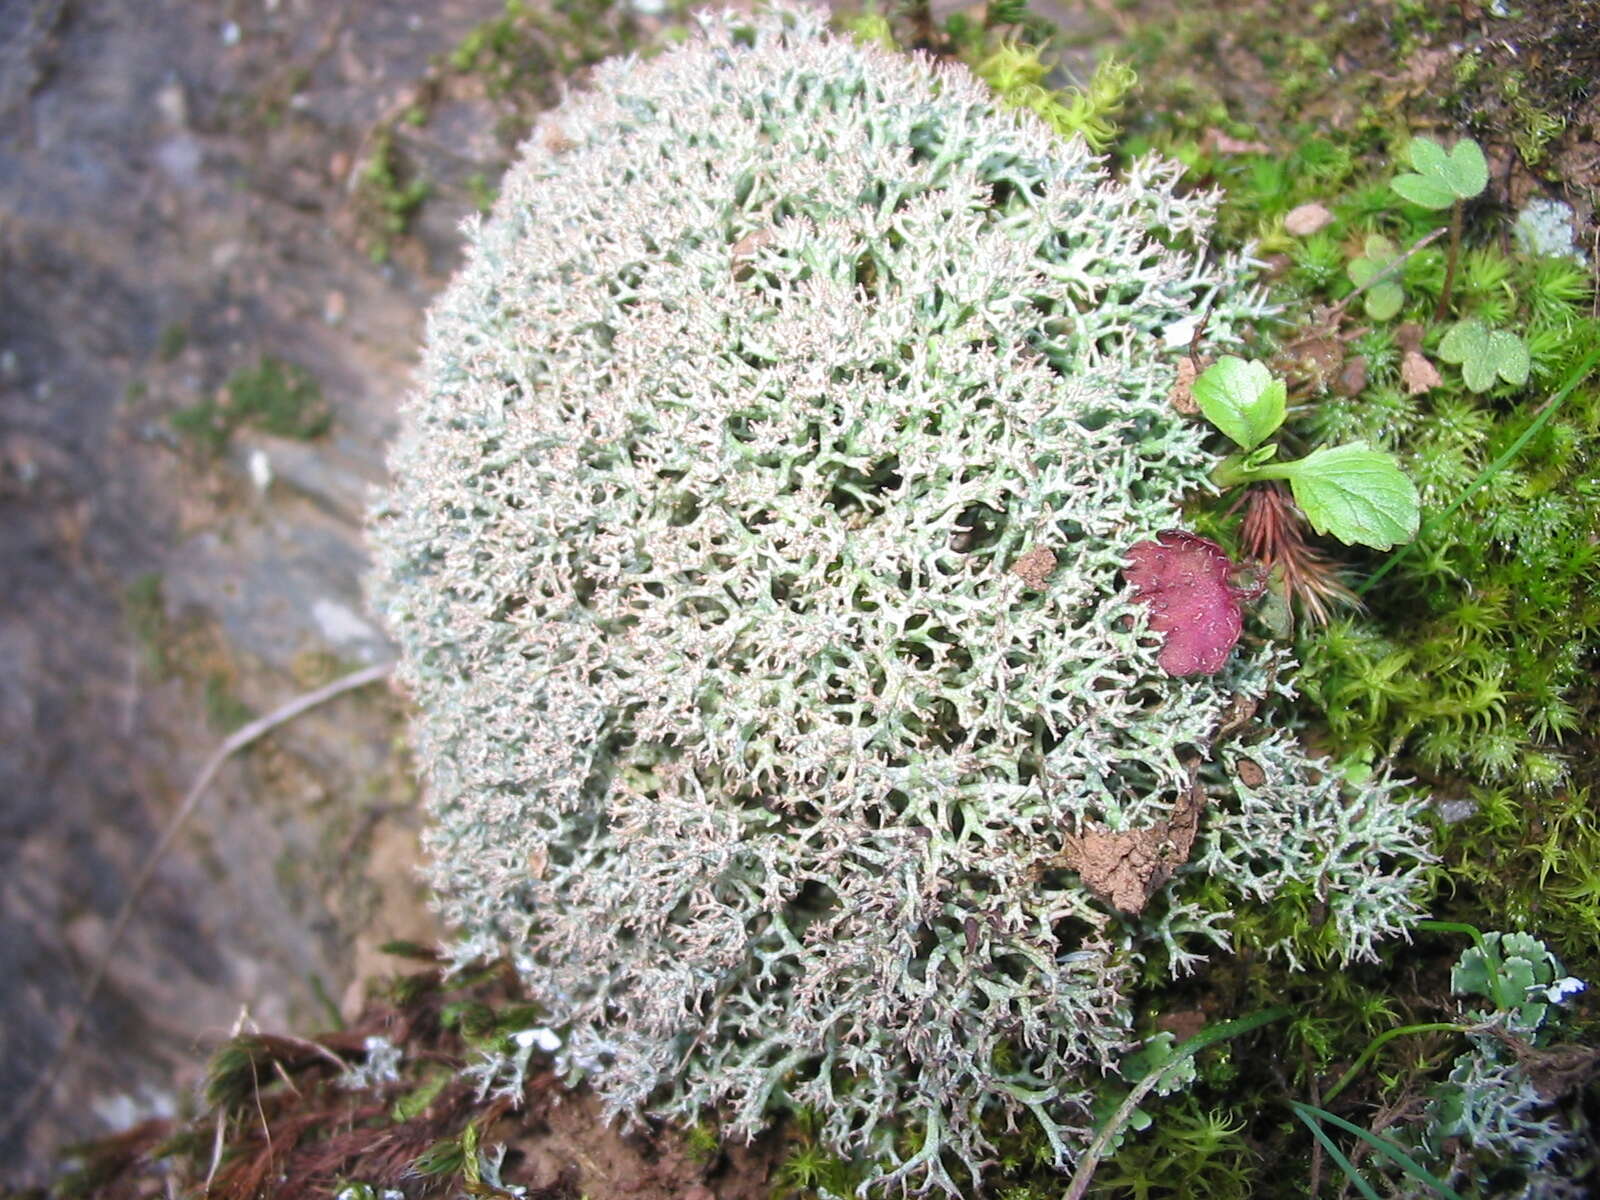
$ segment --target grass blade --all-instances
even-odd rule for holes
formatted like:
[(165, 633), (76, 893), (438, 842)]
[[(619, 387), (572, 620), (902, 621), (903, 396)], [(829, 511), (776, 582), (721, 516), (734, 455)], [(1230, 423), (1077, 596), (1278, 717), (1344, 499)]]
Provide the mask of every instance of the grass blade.
[[(1313, 1120), (1328, 1123), (1364, 1141), (1376, 1153), (1387, 1159), (1407, 1175), (1445, 1200), (1463, 1200), (1460, 1195), (1426, 1169), (1397, 1144), (1320, 1108), (1291, 1101), (1290, 1106), (1302, 1120), (1311, 1125)], [(1351, 1177), (1360, 1187), (1365, 1183), (1358, 1175)], [(1325, 1132), (1319, 1139), (1328, 1148)]]

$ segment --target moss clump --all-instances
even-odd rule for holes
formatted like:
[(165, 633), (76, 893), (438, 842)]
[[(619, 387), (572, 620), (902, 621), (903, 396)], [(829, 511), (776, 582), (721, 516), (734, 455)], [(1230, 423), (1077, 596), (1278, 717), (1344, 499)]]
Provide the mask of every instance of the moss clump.
[(238, 430), (248, 428), (279, 437), (306, 441), (326, 434), (332, 423), (332, 414), (314, 377), (303, 367), (265, 354), (255, 367), (236, 370), (222, 389), (195, 405), (172, 413), (169, 419), (176, 430), (209, 458), (222, 454)]
[(404, 235), (431, 191), (428, 181), (415, 174), (396, 146), (393, 132), (386, 127), (374, 134), (369, 155), (359, 174), (355, 202), (365, 234), (367, 254), (377, 264), (389, 259), (393, 239)]
[(164, 677), (168, 669), (166, 645), (169, 633), (161, 575), (157, 572), (144, 572), (123, 588), (122, 603), (124, 622), (137, 643), (146, 668), (157, 677)]
[(447, 56), (446, 62), (451, 71), (480, 78), (491, 97), (512, 99), (520, 105), (546, 106), (556, 100), (561, 82), (580, 69), (637, 44), (639, 31), (631, 6), (618, 4), (613, 0), (560, 0), (548, 5), (535, 5), (522, 0), (506, 0), (502, 13), (472, 29)]

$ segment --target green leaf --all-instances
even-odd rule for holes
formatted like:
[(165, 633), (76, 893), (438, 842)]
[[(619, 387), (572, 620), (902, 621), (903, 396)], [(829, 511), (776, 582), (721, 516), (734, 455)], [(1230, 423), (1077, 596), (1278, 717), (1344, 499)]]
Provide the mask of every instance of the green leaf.
[(1391, 183), (1391, 188), (1404, 199), (1421, 207), (1433, 210), (1441, 210), (1451, 207), (1456, 198), (1453, 192), (1441, 182), (1413, 173), (1398, 175)]
[(1366, 285), (1381, 269), (1378, 263), (1369, 258), (1362, 257), (1352, 260), (1347, 267), (1347, 274), (1353, 284), (1358, 287)]
[(1288, 479), (1297, 502), (1314, 529), (1349, 544), (1363, 544), (1384, 551), (1415, 536), (1420, 518), (1419, 496), (1413, 483), (1400, 469), (1394, 457), (1358, 442), (1316, 451), (1304, 459), (1272, 468), (1272, 475)]
[(1252, 470), (1263, 465), (1276, 456), (1278, 449), (1277, 444), (1268, 444), (1259, 447), (1247, 453), (1244, 457), (1241, 464), (1245, 470)]
[(1430, 209), (1444, 209), (1458, 200), (1465, 200), (1477, 195), (1487, 186), (1487, 164), (1481, 149), (1472, 139), (1463, 138), (1448, 152), (1430, 138), (1418, 137), (1412, 140), (1408, 148), (1408, 156), (1417, 173), (1399, 175), (1390, 186), (1405, 199)]
[(1474, 995), (1496, 1000), (1491, 969), (1488, 958), (1475, 947), (1469, 947), (1463, 953), (1451, 973), (1451, 991), (1459, 995)]
[(1518, 387), (1527, 381), (1531, 366), (1531, 357), (1527, 346), (1521, 338), (1507, 331), (1493, 331), (1489, 337), (1489, 352), (1494, 360), (1497, 374), (1508, 383)]
[(1364, 307), (1367, 315), (1372, 319), (1378, 321), (1386, 321), (1395, 316), (1401, 309), (1404, 299), (1403, 289), (1396, 283), (1386, 280), (1371, 287), (1364, 296)]
[(1286, 386), (1282, 380), (1273, 378), (1264, 365), (1225, 355), (1195, 379), (1191, 389), (1193, 397), (1207, 419), (1245, 450), (1253, 449), (1281, 425), (1286, 415)]
[(1425, 136), (1419, 136), (1411, 139), (1407, 149), (1407, 156), (1417, 172), (1431, 178), (1443, 181), (1449, 170), (1450, 159), (1447, 153), (1440, 144)]
[(1366, 1195), (1377, 1196), (1351, 1163), (1324, 1134), (1319, 1132), (1321, 1123), (1326, 1123), (1358, 1138), (1374, 1151), (1443, 1200), (1462, 1200), (1461, 1196), (1446, 1183), (1432, 1174), (1399, 1144), (1363, 1128), (1321, 1108), (1290, 1100), (1289, 1106), (1312, 1131), (1356, 1187)]
[(1364, 257), (1381, 266), (1387, 266), (1397, 256), (1397, 249), (1394, 243), (1388, 238), (1380, 234), (1370, 234), (1365, 240), (1363, 249)]
[(1490, 331), (1478, 318), (1467, 318), (1458, 322), (1447, 331), (1439, 345), (1439, 355), (1444, 361), (1460, 365), (1464, 381), (1472, 392), (1488, 392), (1498, 378), (1518, 387), (1527, 382), (1531, 365), (1531, 358), (1525, 342), (1514, 334), (1502, 330)]
[(1374, 233), (1365, 239), (1363, 255), (1352, 260), (1347, 267), (1347, 275), (1358, 288), (1368, 288), (1362, 299), (1367, 316), (1375, 320), (1387, 320), (1397, 314), (1403, 304), (1404, 293), (1397, 279), (1384, 277), (1376, 283), (1371, 283), (1393, 264), (1397, 254), (1396, 248), (1389, 238)]
[(1486, 159), (1481, 149), (1475, 141), (1464, 138), (1456, 143), (1450, 153), (1444, 181), (1460, 198), (1467, 199), (1477, 195), (1483, 191), (1489, 181)]

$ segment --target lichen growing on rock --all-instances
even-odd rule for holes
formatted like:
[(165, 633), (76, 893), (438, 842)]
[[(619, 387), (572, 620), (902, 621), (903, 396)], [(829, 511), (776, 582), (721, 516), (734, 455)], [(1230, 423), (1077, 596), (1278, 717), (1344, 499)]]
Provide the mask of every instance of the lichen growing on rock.
[[(888, 1180), (958, 1192), (958, 1174), (980, 1175), (995, 1129), (1031, 1116), (1066, 1165), (1084, 1140), (1091, 1083), (1127, 1045), (1130, 980), (1153, 945), (1181, 971), (1226, 939), (1227, 913), (1203, 909), (1184, 889), (1204, 864), (1242, 904), (1293, 883), (1323, 897), (1340, 953), (1358, 958), (1405, 925), (1425, 857), (1413, 807), (1377, 783), (1353, 795), (1283, 733), (1216, 738), (1226, 713), (1273, 690), (1279, 664), (1257, 647), (1216, 675), (1175, 681), (1158, 666), (1159, 638), (1119, 577), (1130, 545), (1179, 523), (1179, 500), (1211, 467), (1197, 430), (1172, 409), (1165, 332), (1210, 309), (1208, 332), (1225, 345), (1262, 307), (1240, 264), (1206, 255), (1211, 199), (1174, 192), (1179, 167), (1145, 159), (1120, 182), (1028, 115), (1006, 112), (966, 73), (827, 36), (821, 13), (780, 8), (759, 17), (711, 17), (691, 42), (650, 62), (614, 61), (535, 129), (488, 222), (471, 225), (469, 262), (432, 312), (424, 369), (392, 459), (395, 484), (373, 516), (374, 603), (399, 641), (433, 816), (433, 877), (462, 960), (508, 951), (565, 1041), (563, 1063), (591, 1078), (613, 1112), (688, 1116), (722, 1104), (728, 1132), (752, 1135), (776, 1106), (809, 1105), (828, 1144), (879, 1160)], [(1193, 845), (1138, 876), (1156, 894), (1138, 915), (1114, 909), (1065, 862), (1069, 838), (1149, 831), (1181, 811), (1199, 822)], [(516, 1092), (517, 1063), (480, 1077)]]

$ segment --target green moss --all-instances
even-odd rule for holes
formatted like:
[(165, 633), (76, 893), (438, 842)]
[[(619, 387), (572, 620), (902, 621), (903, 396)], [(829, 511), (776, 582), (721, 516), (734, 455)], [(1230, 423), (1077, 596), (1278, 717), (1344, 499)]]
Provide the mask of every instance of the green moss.
[(123, 618), (138, 647), (146, 668), (159, 678), (167, 674), (166, 644), (168, 639), (168, 627), (161, 573), (147, 572), (139, 575), (125, 587), (122, 597)]
[(611, 55), (638, 47), (638, 26), (630, 6), (610, 0), (558, 0), (548, 5), (507, 0), (501, 13), (472, 29), (448, 54), (445, 61), (452, 72), (480, 78), (491, 97), (510, 99), (520, 105), (547, 105), (555, 100), (562, 80), (576, 71)]
[(221, 390), (195, 405), (175, 412), (169, 418), (174, 428), (207, 457), (214, 457), (225, 451), (235, 432), (244, 427), (281, 437), (307, 441), (325, 434), (332, 423), (331, 412), (314, 377), (303, 367), (264, 354), (255, 367), (236, 370)]
[[(1592, 515), (1600, 490), (1588, 465), (1600, 453), (1599, 400), (1592, 385), (1581, 389), (1451, 517), (1426, 524), (1414, 548), (1368, 596), (1369, 614), (1346, 618), (1302, 639), (1302, 688), (1321, 710), (1342, 752), (1370, 757), (1406, 752), (1433, 777), (1460, 775), (1477, 784), (1510, 783), (1546, 791), (1566, 774), (1566, 740), (1600, 717), (1591, 685), (1591, 650), (1600, 634), (1600, 596), (1593, 585), (1600, 554), (1592, 540)], [(1325, 430), (1358, 426), (1374, 441), (1391, 444), (1415, 471), (1435, 512), (1458, 497), (1530, 427), (1549, 398), (1547, 387), (1502, 388), (1503, 398), (1474, 396), (1456, 384), (1434, 390), (1400, 429), (1373, 423), (1354, 400), (1328, 399), (1316, 422)], [(1600, 334), (1600, 326), (1572, 307), (1565, 328), (1546, 317), (1530, 350), (1547, 369), (1568, 363)], [(1496, 256), (1478, 259), (1483, 295), (1512, 296), (1512, 270)], [(1526, 323), (1531, 305), (1518, 295), (1516, 318)]]
[(188, 343), (188, 332), (181, 324), (169, 324), (163, 328), (159, 336), (157, 347), (157, 355), (162, 362), (172, 362), (184, 351)]
[(218, 732), (231, 733), (249, 722), (256, 714), (233, 693), (229, 677), (223, 672), (213, 672), (207, 676), (203, 689), (203, 704), (209, 725)]
[(390, 255), (393, 239), (405, 234), (430, 192), (429, 182), (415, 174), (397, 147), (391, 129), (383, 128), (374, 135), (369, 155), (359, 174), (356, 201), (366, 233), (368, 255), (376, 262), (385, 262)]

